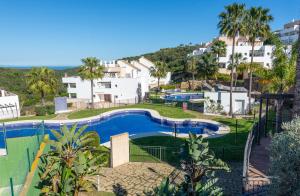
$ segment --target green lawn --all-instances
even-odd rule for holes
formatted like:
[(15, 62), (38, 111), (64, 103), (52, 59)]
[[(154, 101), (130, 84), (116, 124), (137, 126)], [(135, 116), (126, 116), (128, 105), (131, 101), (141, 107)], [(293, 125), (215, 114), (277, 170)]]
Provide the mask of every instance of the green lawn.
[(28, 172), (29, 168), (28, 158), (27, 153), (27, 149), (29, 149), (29, 156), (31, 163), (34, 158), (36, 153), (39, 146), (36, 135), (32, 137), (21, 137), (17, 138), (7, 139), (7, 143), (8, 155), (0, 157), (0, 187), (5, 187), (9, 186), (9, 183), (10, 177), (14, 179), (13, 180), (14, 185), (18, 185), (23, 183)]
[[(179, 148), (184, 143), (185, 139), (183, 138), (176, 138), (169, 136), (153, 136), (149, 137), (135, 139), (131, 141), (131, 155), (130, 157), (132, 161), (144, 161), (159, 162), (159, 155), (165, 161), (171, 164), (178, 163), (179, 158), (178, 154)], [(222, 137), (217, 138), (205, 139), (209, 144), (210, 148), (214, 151), (217, 156), (227, 161), (242, 161), (245, 143), (247, 139), (248, 133), (252, 125), (252, 121), (241, 119), (238, 120), (238, 124), (237, 135), (235, 132), (235, 119), (225, 118), (219, 117), (212, 119), (227, 125), (231, 128), (231, 132)], [(138, 147), (140, 146), (158, 146), (167, 147), (160, 150), (151, 149), (153, 150), (151, 151)], [(236, 139), (237, 142), (235, 142), (235, 137)]]
[(96, 109), (83, 110), (71, 113), (68, 116), (69, 119), (76, 119), (89, 117), (93, 116), (98, 115), (105, 112), (117, 109), (128, 108), (139, 108), (152, 109), (157, 111), (163, 116), (173, 118), (193, 118), (196, 116), (195, 115), (185, 112), (180, 108), (172, 106), (168, 106), (163, 104), (149, 104), (145, 103), (143, 104), (138, 104), (112, 108)]
[(18, 121), (23, 120), (46, 120), (51, 119), (57, 116), (56, 114), (51, 114), (53, 115), (41, 116), (26, 116), (12, 119), (8, 119), (0, 120), (1, 123), (4, 122)]

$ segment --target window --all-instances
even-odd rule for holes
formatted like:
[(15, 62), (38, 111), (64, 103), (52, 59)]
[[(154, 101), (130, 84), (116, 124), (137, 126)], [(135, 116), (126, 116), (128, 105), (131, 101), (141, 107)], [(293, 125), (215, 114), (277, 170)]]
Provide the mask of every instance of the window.
[(69, 96), (71, 98), (77, 98), (77, 94), (75, 93), (70, 93)]
[(219, 63), (219, 67), (222, 68), (226, 68), (226, 64), (224, 63)]
[(76, 83), (69, 83), (70, 88), (76, 88)]
[(110, 74), (109, 72), (109, 77), (114, 78), (116, 77), (116, 73), (112, 72)]
[(103, 88), (111, 88), (111, 82), (98, 82), (98, 85)]
[[(263, 57), (264, 55), (264, 50), (254, 50), (254, 57)], [(249, 54), (249, 56), (252, 56), (252, 52), (250, 49)]]
[(63, 84), (65, 88), (68, 88), (68, 83), (65, 83)]
[(247, 56), (247, 53), (244, 53), (244, 56)]

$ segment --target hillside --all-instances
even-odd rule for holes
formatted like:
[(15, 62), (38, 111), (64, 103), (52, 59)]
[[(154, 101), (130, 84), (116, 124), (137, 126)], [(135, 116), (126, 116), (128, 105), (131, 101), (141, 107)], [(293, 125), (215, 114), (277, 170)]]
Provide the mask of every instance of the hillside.
[(149, 53), (137, 56), (124, 58), (124, 60), (135, 60), (142, 56), (143, 56), (154, 62), (157, 61), (162, 61), (168, 64), (169, 67), (172, 73), (172, 80), (175, 81), (182, 81), (186, 76), (184, 69), (187, 62), (187, 55), (193, 51), (194, 50), (200, 47), (200, 45), (179, 45), (179, 46), (172, 48), (164, 48), (152, 53)]
[[(123, 58), (127, 60), (132, 60), (137, 59), (142, 56), (144, 56), (153, 62), (158, 61), (162, 61), (167, 63), (172, 73), (172, 77), (173, 81), (182, 81), (187, 76), (184, 70), (187, 60), (187, 55), (196, 49), (200, 47), (199, 45), (180, 45), (173, 48), (164, 48), (152, 53), (149, 53), (138, 56)], [(40, 102), (37, 98), (27, 90), (25, 75), (31, 70), (27, 69), (5, 68), (0, 68), (0, 88), (13, 92), (19, 95), (20, 99), (21, 106), (30, 106)], [(61, 70), (55, 70), (56, 75), (60, 83), (59, 95), (64, 95), (65, 91), (61, 81), (62, 76), (66, 73), (69, 75), (73, 75), (76, 74), (76, 67), (71, 69)], [(54, 97), (48, 97), (49, 102)]]
[[(1, 88), (19, 95), (20, 100), (20, 104), (23, 106), (29, 106), (39, 102), (39, 100), (35, 98), (36, 97), (27, 90), (26, 82), (26, 78), (25, 80), (26, 74), (31, 70), (27, 69), (24, 69), (0, 68), (0, 88)], [(73, 74), (76, 72), (76, 69), (68, 69), (64, 70), (55, 70), (56, 76), (60, 82), (60, 85), (59, 94), (64, 94), (64, 90), (63, 86), (61, 82), (61, 79), (64, 74), (64, 73)], [(50, 101), (53, 97), (47, 97)]]

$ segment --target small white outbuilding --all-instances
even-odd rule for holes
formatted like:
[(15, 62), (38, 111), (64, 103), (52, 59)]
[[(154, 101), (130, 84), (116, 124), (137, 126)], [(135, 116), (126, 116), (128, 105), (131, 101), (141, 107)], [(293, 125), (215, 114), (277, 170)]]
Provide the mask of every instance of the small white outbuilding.
[[(204, 92), (204, 97), (208, 100), (204, 102), (204, 113), (216, 113), (220, 112), (229, 113), (230, 109), (230, 88), (226, 86), (221, 85), (217, 85), (217, 89), (216, 91)], [(249, 106), (249, 102), (248, 93), (247, 89), (246, 89), (242, 87), (235, 87), (234, 89), (233, 87), (232, 100), (233, 114), (246, 114)], [(218, 112), (215, 112), (210, 109), (212, 108), (217, 108), (218, 105)], [(213, 103), (216, 107), (211, 107), (212, 105)], [(253, 102), (253, 100), (250, 101)]]

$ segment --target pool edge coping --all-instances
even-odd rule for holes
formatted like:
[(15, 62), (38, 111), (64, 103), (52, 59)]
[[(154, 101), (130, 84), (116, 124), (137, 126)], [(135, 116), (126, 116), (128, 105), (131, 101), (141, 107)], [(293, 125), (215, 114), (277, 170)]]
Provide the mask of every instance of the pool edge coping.
[(212, 120), (207, 119), (189, 118), (175, 118), (165, 117), (161, 115), (160, 115), (158, 111), (152, 109), (136, 108), (125, 108), (123, 109), (118, 109), (105, 112), (95, 116), (84, 118), (76, 119), (60, 120), (29, 120), (13, 121), (5, 123), (5, 124), (10, 125), (19, 124), (30, 123), (34, 124), (43, 121), (47, 124), (50, 123), (57, 124), (61, 125), (69, 123), (78, 123), (86, 121), (86, 123), (90, 123), (93, 120), (101, 120), (101, 118), (109, 116), (113, 114), (123, 112), (138, 111), (142, 111), (149, 112), (150, 116), (157, 119), (164, 121), (181, 122), (200, 122), (209, 123), (215, 125), (216, 125), (220, 128), (216, 131), (211, 131), (201, 134), (204, 137), (212, 138), (215, 137), (220, 137), (230, 132), (230, 127), (222, 123)]

